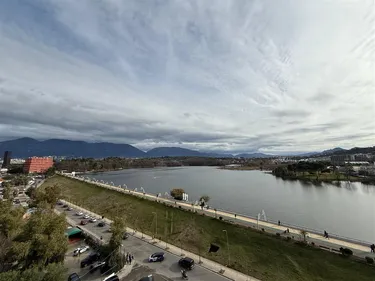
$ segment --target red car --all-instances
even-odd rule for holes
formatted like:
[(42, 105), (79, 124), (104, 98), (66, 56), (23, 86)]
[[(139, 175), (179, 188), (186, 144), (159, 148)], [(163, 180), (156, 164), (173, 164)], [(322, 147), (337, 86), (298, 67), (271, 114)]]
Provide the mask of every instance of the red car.
[(81, 223), (79, 224), (84, 225), (88, 224), (88, 220), (81, 220)]

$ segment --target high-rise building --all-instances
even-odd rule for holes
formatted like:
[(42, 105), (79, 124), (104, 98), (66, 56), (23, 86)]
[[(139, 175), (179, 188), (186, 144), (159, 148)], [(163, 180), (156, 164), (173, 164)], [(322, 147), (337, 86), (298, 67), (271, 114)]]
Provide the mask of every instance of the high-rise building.
[(2, 168), (6, 168), (9, 167), (11, 159), (11, 151), (5, 151), (4, 154), (2, 166)]
[(26, 160), (24, 166), (24, 172), (27, 173), (42, 173), (46, 171), (53, 166), (53, 158), (49, 157), (31, 157), (27, 159)]

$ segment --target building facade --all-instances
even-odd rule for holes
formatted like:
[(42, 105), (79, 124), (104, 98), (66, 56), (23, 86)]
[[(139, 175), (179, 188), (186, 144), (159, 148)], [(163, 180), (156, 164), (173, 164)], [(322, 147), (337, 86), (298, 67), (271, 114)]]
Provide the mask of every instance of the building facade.
[(27, 159), (26, 160), (24, 164), (24, 172), (27, 173), (42, 173), (46, 171), (53, 166), (53, 158), (49, 157), (31, 157)]
[(5, 151), (4, 154), (2, 166), (1, 168), (5, 168), (9, 167), (11, 160), (11, 151)]

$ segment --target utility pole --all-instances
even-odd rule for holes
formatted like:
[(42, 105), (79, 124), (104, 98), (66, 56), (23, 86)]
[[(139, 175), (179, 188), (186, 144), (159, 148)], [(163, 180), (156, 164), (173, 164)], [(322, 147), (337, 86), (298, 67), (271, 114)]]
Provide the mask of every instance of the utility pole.
[(228, 265), (227, 266), (231, 265), (230, 264), (230, 258), (229, 243), (228, 234), (227, 230), (224, 230), (222, 231), (226, 233), (227, 244), (228, 258)]
[(173, 232), (173, 212), (172, 210), (171, 217), (171, 223), (170, 234), (174, 233)]
[(151, 212), (154, 214), (155, 214), (156, 221), (155, 234), (155, 239), (157, 236), (157, 213), (155, 212)]

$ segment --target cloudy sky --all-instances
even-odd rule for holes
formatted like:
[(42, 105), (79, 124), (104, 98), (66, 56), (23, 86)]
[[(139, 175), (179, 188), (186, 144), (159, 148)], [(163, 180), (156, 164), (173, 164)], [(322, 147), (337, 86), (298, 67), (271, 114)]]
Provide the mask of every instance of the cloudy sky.
[(251, 152), (313, 151), (336, 147), (375, 146), (375, 0), (316, 0), (312, 1), (290, 0), (219, 0), (79, 0), (13, 0), (0, 2), (0, 140), (26, 136), (39, 139), (62, 138), (77, 140), (129, 143), (146, 150), (158, 146), (178, 146), (206, 151)]

